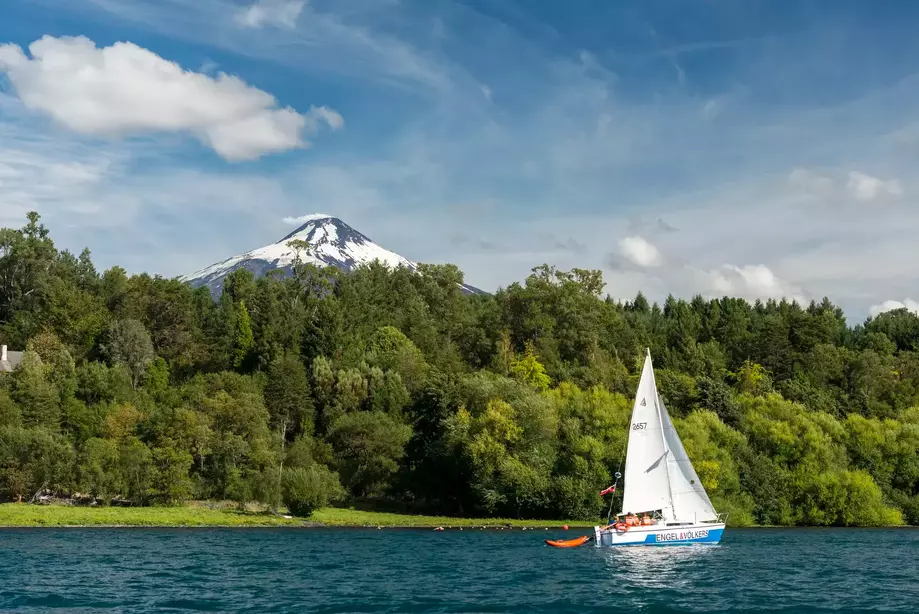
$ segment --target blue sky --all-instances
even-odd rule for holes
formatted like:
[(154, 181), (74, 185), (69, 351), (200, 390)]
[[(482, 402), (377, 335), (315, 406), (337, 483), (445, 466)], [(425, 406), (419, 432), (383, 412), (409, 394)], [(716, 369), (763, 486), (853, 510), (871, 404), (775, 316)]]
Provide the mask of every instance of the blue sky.
[(276, 240), (291, 230), (284, 219), (319, 211), (335, 214), (379, 243), (413, 260), (458, 263), (471, 284), (490, 290), (524, 278), (533, 265), (603, 269), (608, 292), (617, 297), (679, 295), (832, 298), (856, 321), (873, 311), (901, 304), (916, 308), (919, 217), (914, 169), (919, 155), (919, 4), (903, 1), (706, 1), (368, 0), (17, 0), (0, 10), (0, 226), (20, 226), (27, 210), (39, 210), (62, 248), (89, 247), (100, 265), (176, 276)]

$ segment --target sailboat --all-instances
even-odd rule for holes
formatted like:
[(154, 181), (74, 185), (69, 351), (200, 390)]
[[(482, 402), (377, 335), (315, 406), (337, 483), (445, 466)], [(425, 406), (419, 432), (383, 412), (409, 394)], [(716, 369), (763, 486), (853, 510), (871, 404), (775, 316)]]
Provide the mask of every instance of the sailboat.
[[(594, 527), (596, 546), (715, 544), (719, 542), (725, 529), (726, 515), (716, 512), (679, 438), (656, 386), (650, 350), (647, 351), (633, 406), (626, 455), (622, 509), (615, 523)], [(628, 524), (619, 518), (627, 515), (641, 519), (635, 524)]]

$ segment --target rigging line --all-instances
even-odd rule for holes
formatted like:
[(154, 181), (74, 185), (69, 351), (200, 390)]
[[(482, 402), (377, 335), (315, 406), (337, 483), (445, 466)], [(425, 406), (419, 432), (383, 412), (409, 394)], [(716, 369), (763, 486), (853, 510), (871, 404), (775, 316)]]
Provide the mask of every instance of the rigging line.
[[(622, 459), (622, 455), (620, 455), (619, 464), (615, 476), (613, 496), (611, 498), (607, 519), (607, 526), (611, 523), (612, 512), (614, 503), (618, 490), (618, 484), (621, 474)], [(625, 447), (627, 446), (627, 438)]]

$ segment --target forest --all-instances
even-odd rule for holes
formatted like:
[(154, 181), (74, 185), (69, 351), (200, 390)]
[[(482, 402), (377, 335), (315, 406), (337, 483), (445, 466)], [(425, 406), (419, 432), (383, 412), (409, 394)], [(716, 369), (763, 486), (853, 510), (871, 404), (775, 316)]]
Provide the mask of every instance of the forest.
[(830, 299), (809, 303), (671, 297), (653, 305), (641, 294), (627, 300), (606, 289), (600, 271), (536, 266), (526, 279), (488, 295), (465, 295), (458, 286), (464, 275), (453, 265), (421, 265), (418, 272), (372, 264), (348, 273), (298, 262), (291, 275), (273, 274), (257, 280), (243, 269), (228, 276), (219, 299), (175, 279), (94, 267), (90, 254), (58, 250), (37, 213), (30, 213), (22, 229), (0, 229), (0, 343), (25, 353), (13, 373), (0, 373), (0, 500), (27, 502), (39, 492), (102, 505), (175, 505), (192, 500), (227, 500), (305, 516), (321, 506), (344, 505), (417, 513), (516, 518), (605, 518), (610, 500), (599, 496), (622, 465), (633, 397), (646, 347), (651, 349), (658, 387), (702, 482), (718, 511), (728, 512), (731, 525), (818, 525), (845, 526), (919, 524), (919, 316), (904, 310), (888, 312), (851, 327)]

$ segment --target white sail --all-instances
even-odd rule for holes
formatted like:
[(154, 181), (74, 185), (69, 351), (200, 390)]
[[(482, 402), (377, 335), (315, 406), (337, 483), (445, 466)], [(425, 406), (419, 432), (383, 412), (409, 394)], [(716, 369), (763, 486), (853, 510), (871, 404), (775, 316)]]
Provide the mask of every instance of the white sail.
[(657, 390), (649, 351), (642, 369), (633, 409), (627, 449), (622, 513), (637, 513), (661, 510), (663, 518), (671, 520), (703, 522), (717, 519), (717, 515), (708, 496), (697, 475)]
[(638, 513), (663, 509), (665, 518), (672, 517), (672, 505), (667, 457), (669, 452), (665, 441), (650, 353), (646, 357), (633, 406), (625, 466), (622, 513)]
[(663, 429), (666, 445), (669, 450), (668, 459), (672, 507), (676, 520), (700, 522), (718, 519), (717, 515), (707, 494), (689, 458), (665, 407), (663, 402), (658, 393), (658, 399), (662, 420)]

